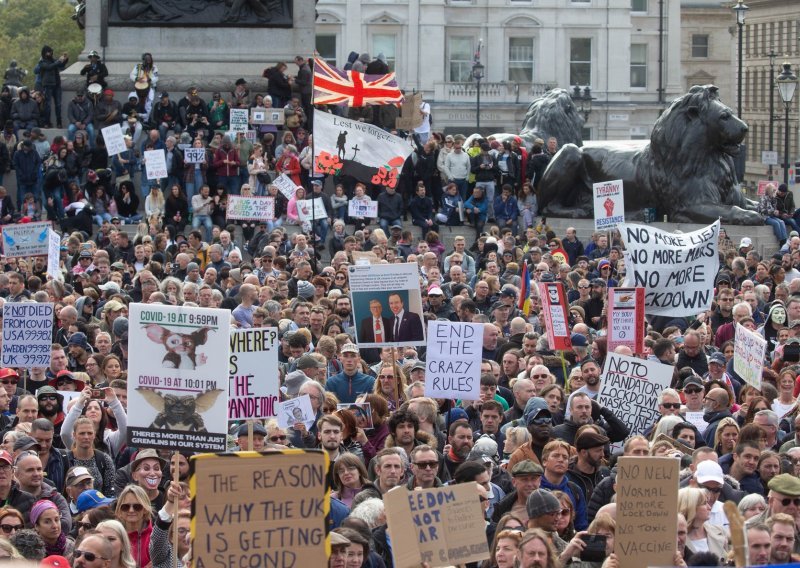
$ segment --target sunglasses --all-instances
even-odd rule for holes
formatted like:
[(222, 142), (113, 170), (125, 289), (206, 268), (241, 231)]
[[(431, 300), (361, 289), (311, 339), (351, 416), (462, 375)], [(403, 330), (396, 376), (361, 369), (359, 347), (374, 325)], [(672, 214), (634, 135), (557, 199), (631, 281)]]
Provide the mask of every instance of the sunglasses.
[(587, 285), (579, 285), (578, 288), (581, 289), (588, 289), (591, 287)]
[(0, 381), (4, 385), (16, 385), (18, 384), (18, 380), (4, 380)]
[(570, 516), (571, 514), (571, 509), (567, 508), (564, 508), (563, 510), (562, 508), (558, 514), (562, 516)]
[(76, 559), (83, 557), (89, 562), (93, 562), (99, 558), (103, 560), (109, 560), (109, 559), (98, 555), (92, 552), (88, 551), (83, 551), (76, 548), (73, 553), (73, 558)]
[(720, 494), (722, 490), (722, 488), (714, 488), (705, 486), (701, 486), (701, 488), (711, 493), (716, 494)]
[(270, 442), (286, 441), (288, 436), (284, 435), (277, 435), (269, 438)]
[(136, 512), (141, 512), (143, 509), (143, 505), (139, 503), (134, 503), (136, 504), (122, 504), (120, 505), (120, 509), (124, 512), (128, 512), (132, 509)]
[(382, 380), (385, 379), (393, 379), (395, 378), (394, 375), (379, 375), (378, 378)]
[(785, 507), (789, 506), (790, 504), (794, 504), (795, 507), (800, 507), (800, 498), (794, 497), (796, 498), (785, 498), (780, 500), (780, 503)]
[(534, 375), (530, 375), (532, 376), (529, 378), (534, 379), (547, 378), (551, 375), (545, 374), (538, 374)]
[(8, 534), (15, 531), (20, 530), (24, 528), (24, 525), (0, 524), (0, 528), (4, 533)]
[(544, 425), (548, 425), (552, 423), (552, 419), (549, 417), (538, 417), (534, 419), (530, 422), (534, 425), (539, 426)]
[(680, 403), (662, 403), (662, 407), (669, 409), (679, 409), (681, 405)]
[[(78, 529), (89, 530), (93, 528), (93, 527), (92, 523), (86, 522), (76, 522), (75, 525)], [(1, 524), (0, 528), (2, 528)]]
[(415, 462), (414, 465), (421, 469), (433, 469), (438, 468), (439, 463), (437, 462), (439, 461), (429, 461), (427, 462)]
[(683, 393), (684, 392), (686, 394), (697, 394), (704, 391), (702, 390), (704, 389), (696, 388), (693, 388), (689, 389), (684, 389)]
[[(43, 395), (38, 399), (41, 401), (49, 400), (52, 401), (58, 400), (58, 397), (55, 395)], [(60, 381), (58, 384), (62, 384)]]

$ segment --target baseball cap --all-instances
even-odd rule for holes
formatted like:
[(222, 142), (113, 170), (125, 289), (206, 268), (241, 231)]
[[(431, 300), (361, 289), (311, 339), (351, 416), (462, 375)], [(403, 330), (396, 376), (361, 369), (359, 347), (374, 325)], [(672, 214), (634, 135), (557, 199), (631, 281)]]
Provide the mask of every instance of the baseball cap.
[(79, 482), (93, 477), (87, 468), (83, 466), (75, 466), (68, 471), (66, 476), (65, 485), (68, 487), (73, 485)]
[(360, 353), (359, 349), (357, 345), (352, 343), (347, 343), (342, 346), (340, 351), (342, 354), (345, 353), (356, 353), (356, 354)]
[(509, 287), (505, 287), (500, 291), (501, 296), (514, 297), (518, 296), (516, 292), (513, 288)]
[(100, 290), (106, 292), (111, 292), (115, 294), (121, 291), (119, 286), (116, 282), (110, 281), (103, 284), (102, 283), (99, 287)]
[(410, 371), (412, 372), (418, 370), (420, 370), (425, 371), (426, 369), (425, 363), (422, 361), (418, 361), (411, 367)]
[(91, 252), (87, 250), (84, 250), (80, 252), (79, 257), (81, 259), (92, 259), (93, 256)]
[(710, 460), (706, 460), (698, 464), (695, 471), (694, 476), (697, 483), (701, 484), (712, 481), (722, 484), (724, 484), (723, 472), (719, 464)]
[(101, 492), (95, 489), (90, 489), (81, 493), (76, 502), (76, 507), (79, 513), (95, 508), (99, 506), (107, 505), (114, 502), (115, 499), (107, 497)]
[(19, 451), (23, 451), (33, 449), (40, 450), (40, 446), (36, 440), (30, 436), (24, 435), (18, 437), (15, 441), (13, 447), (15, 452)]
[(51, 555), (44, 558), (39, 564), (39, 568), (69, 568), (71, 566), (66, 558), (62, 556), (58, 555)]
[(743, 237), (740, 242), (739, 248), (749, 247), (752, 246), (752, 242), (751, 238), (747, 237)]
[(570, 339), (572, 347), (588, 347), (588, 341), (585, 335), (580, 333), (572, 333)]
[(306, 354), (298, 358), (296, 364), (296, 368), (299, 370), (314, 368), (324, 368), (326, 365), (315, 358), (312, 355)]
[(13, 465), (13, 458), (11, 454), (7, 451), (5, 450), (0, 450), (0, 461), (4, 461), (10, 465)]
[(684, 391), (689, 385), (697, 386), (703, 388), (703, 383), (701, 378), (695, 375), (692, 375), (685, 380), (683, 384)]
[(441, 296), (444, 294), (443, 293), (442, 289), (437, 286), (433, 286), (428, 292), (428, 295), (430, 296), (432, 295)]
[(392, 230), (397, 229), (402, 230), (402, 225), (396, 223), (390, 226), (390, 230)]
[(600, 278), (596, 278), (591, 281), (591, 285), (594, 286), (599, 286), (606, 287), (607, 285), (606, 281)]
[(717, 352), (712, 354), (709, 358), (709, 363), (716, 363), (722, 365), (726, 365), (727, 363), (725, 356), (721, 353)]

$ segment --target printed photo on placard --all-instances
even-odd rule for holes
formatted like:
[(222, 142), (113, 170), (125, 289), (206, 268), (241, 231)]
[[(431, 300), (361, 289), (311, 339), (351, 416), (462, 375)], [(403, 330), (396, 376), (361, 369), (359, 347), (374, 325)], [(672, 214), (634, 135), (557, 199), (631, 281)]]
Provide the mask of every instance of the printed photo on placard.
[(348, 410), (353, 414), (356, 420), (357, 427), (365, 430), (371, 430), (374, 428), (371, 409), (371, 404), (367, 402), (360, 402), (355, 403), (341, 403), (337, 405), (337, 410)]
[(313, 426), (315, 418), (315, 414), (312, 408), (309, 395), (303, 395), (292, 399), (281, 402), (278, 405), (277, 417), (279, 426), (284, 429), (293, 428), (295, 424), (302, 422), (308, 431)]

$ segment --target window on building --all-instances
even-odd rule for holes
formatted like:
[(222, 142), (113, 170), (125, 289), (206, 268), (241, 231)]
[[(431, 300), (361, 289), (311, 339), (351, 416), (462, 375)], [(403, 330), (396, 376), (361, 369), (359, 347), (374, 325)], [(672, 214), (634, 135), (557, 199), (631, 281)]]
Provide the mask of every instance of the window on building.
[(336, 66), (336, 35), (316, 35), (316, 49), (319, 54), (319, 56), (329, 64)]
[(469, 36), (451, 36), (449, 40), (449, 81), (459, 83), (467, 82), (471, 81), (472, 70), (472, 66), (474, 62), (474, 39)]
[(706, 34), (692, 34), (692, 58), (709, 58), (709, 36)]
[(631, 44), (630, 49), (631, 52), (630, 57), (630, 86), (633, 88), (647, 88), (647, 44)]
[(591, 38), (571, 38), (570, 43), (570, 85), (579, 85), (584, 86), (591, 85), (591, 60), (592, 42)]
[(376, 57), (378, 53), (383, 53), (386, 59), (390, 71), (395, 71), (396, 51), (396, 40), (397, 36), (393, 34), (373, 34), (372, 39), (372, 52)]
[(631, 0), (631, 10), (634, 12), (647, 12), (648, 6), (648, 0)]
[(533, 78), (534, 62), (533, 58), (534, 48), (534, 38), (524, 37), (513, 37), (509, 39), (509, 81), (524, 83), (533, 83)]

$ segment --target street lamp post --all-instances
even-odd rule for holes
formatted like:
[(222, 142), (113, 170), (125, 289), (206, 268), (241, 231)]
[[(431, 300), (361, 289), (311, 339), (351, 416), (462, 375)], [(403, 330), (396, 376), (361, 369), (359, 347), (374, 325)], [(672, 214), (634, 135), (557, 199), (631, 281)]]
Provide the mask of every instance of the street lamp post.
[(790, 162), (789, 155), (789, 119), (792, 101), (794, 96), (797, 85), (797, 78), (791, 70), (791, 64), (787, 62), (783, 62), (783, 70), (776, 80), (782, 101), (785, 107), (784, 130), (784, 154), (783, 158), (784, 174), (784, 182), (788, 187)]
[(589, 86), (584, 87), (583, 91), (579, 86), (575, 85), (570, 95), (573, 101), (578, 104), (578, 111), (583, 114), (585, 123), (592, 110), (592, 102), (594, 99), (591, 94), (591, 90)]
[[(772, 47), (768, 54), (770, 67), (770, 89), (769, 112), (769, 148), (770, 152), (774, 151), (774, 99), (775, 82), (774, 67), (775, 59), (777, 54)], [(773, 165), (770, 163), (768, 171), (768, 179), (773, 181)]]
[(743, 63), (743, 30), (745, 22), (746, 13), (750, 8), (742, 2), (744, 0), (738, 0), (737, 4), (732, 8), (736, 14), (738, 29), (738, 72), (737, 95), (737, 114), (740, 119), (742, 115), (742, 85)]
[(477, 99), (476, 126), (476, 130), (480, 131), (480, 113), (481, 81), (484, 77), (484, 65), (480, 63), (479, 56), (480, 58), (480, 47), (476, 55), (476, 59), (472, 67), (472, 76), (476, 83)]

